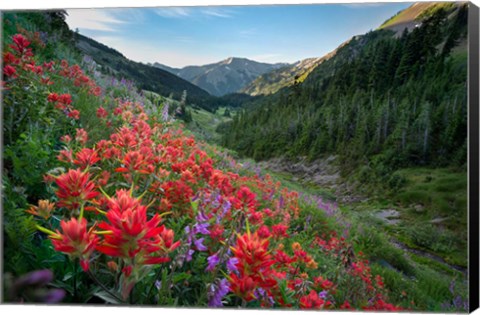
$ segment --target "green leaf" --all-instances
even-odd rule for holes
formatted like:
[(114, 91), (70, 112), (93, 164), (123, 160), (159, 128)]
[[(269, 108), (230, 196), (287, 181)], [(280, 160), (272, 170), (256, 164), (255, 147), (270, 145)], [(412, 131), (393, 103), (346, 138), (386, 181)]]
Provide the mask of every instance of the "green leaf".
[(111, 296), (108, 292), (102, 290), (95, 293), (94, 292), (94, 296), (96, 296), (100, 298), (108, 303), (113, 304), (120, 304), (118, 300)]
[(198, 212), (198, 207), (199, 201), (198, 199), (196, 200), (191, 202), (191, 205), (195, 216), (196, 216)]
[(191, 274), (183, 273), (178, 274), (174, 275), (173, 280), (174, 283), (177, 283), (183, 280), (187, 280), (191, 278)]

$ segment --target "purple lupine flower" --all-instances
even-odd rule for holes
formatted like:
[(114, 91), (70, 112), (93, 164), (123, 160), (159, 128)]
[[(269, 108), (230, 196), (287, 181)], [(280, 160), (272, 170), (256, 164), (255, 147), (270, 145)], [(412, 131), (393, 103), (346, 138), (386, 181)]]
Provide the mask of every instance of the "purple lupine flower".
[(228, 258), (227, 265), (227, 270), (231, 272), (237, 272), (238, 270), (238, 268), (236, 266), (239, 260), (237, 259), (239, 258), (233, 257), (229, 259)]
[(221, 307), (223, 306), (222, 299), (229, 291), (230, 290), (229, 285), (227, 279), (224, 278), (219, 281), (218, 285), (213, 284), (210, 286), (209, 295), (210, 296), (208, 304), (211, 307)]
[(165, 103), (163, 107), (162, 113), (162, 117), (163, 121), (167, 122), (169, 118), (169, 114), (168, 112), (169, 108), (169, 104), (167, 103)]
[(257, 288), (254, 292), (254, 295), (256, 299), (261, 299), (266, 297), (272, 306), (274, 303), (274, 299), (270, 296), (267, 295), (265, 290), (261, 288)]
[(231, 202), (227, 200), (225, 201), (224, 202), (222, 206), (222, 215), (226, 214), (231, 208)]
[(186, 255), (186, 261), (188, 262), (192, 260), (192, 256), (195, 251), (193, 249), (189, 249)]
[(217, 214), (216, 221), (217, 224), (220, 223), (221, 220), (227, 213), (231, 208), (231, 203), (227, 200), (225, 200), (222, 205), (222, 210), (221, 212)]
[(205, 235), (210, 235), (210, 233), (207, 228), (209, 227), (209, 223), (207, 222), (205, 223), (197, 223), (193, 226), (193, 230), (194, 234), (200, 234), (198, 233)]
[(283, 208), (284, 206), (284, 199), (282, 195), (280, 195), (279, 200), (279, 208)]
[(265, 290), (261, 288), (257, 288), (254, 292), (254, 294), (255, 298), (259, 299), (263, 297), (265, 294)]
[(213, 271), (215, 267), (219, 262), (220, 260), (217, 253), (214, 253), (216, 254), (210, 256), (207, 258), (208, 264), (207, 268), (204, 270), (209, 271)]
[(204, 245), (203, 244), (204, 238), (202, 238), (195, 240), (194, 243), (198, 251), (206, 251), (207, 249), (208, 248)]
[(212, 201), (212, 205), (215, 209), (216, 208), (220, 206), (220, 202), (221, 196), (219, 194), (215, 194), (213, 202)]
[[(197, 221), (200, 222), (204, 222), (209, 220), (209, 219), (206, 215), (202, 210), (200, 210), (196, 218)], [(200, 209), (200, 204), (199, 207)]]
[(185, 234), (187, 235), (187, 242), (185, 243), (190, 244), (193, 242), (194, 235), (195, 237), (195, 232), (190, 229), (190, 226), (186, 226), (184, 230), (185, 230)]
[(42, 298), (42, 302), (49, 303), (49, 304), (53, 303), (57, 303), (62, 301), (66, 294), (64, 290), (60, 289), (50, 289)]
[(326, 291), (322, 291), (318, 294), (319, 298), (320, 298), (324, 300), (327, 298), (328, 294), (328, 292)]
[(453, 305), (458, 309), (463, 306), (463, 301), (461, 297), (461, 295), (460, 297), (459, 295), (455, 297), (453, 301)]

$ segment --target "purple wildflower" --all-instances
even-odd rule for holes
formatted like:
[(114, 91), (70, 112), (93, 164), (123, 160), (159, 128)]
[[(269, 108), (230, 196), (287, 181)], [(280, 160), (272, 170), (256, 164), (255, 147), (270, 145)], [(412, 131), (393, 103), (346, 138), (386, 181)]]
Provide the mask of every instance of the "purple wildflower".
[(230, 290), (228, 282), (225, 278), (219, 281), (217, 286), (213, 284), (210, 286), (209, 293), (209, 300), (208, 305), (211, 307), (221, 307), (223, 306), (222, 299)]
[(457, 309), (461, 308), (463, 306), (463, 302), (462, 297), (458, 295), (454, 298), (453, 303), (454, 307)]
[(210, 233), (207, 228), (209, 227), (209, 223), (200, 223), (202, 224), (196, 223), (193, 228), (194, 234), (198, 234), (199, 233), (205, 235), (209, 235)]
[(284, 199), (282, 195), (280, 195), (279, 200), (279, 208), (283, 208), (284, 206)]
[(217, 253), (214, 253), (216, 254), (210, 256), (207, 258), (208, 264), (207, 268), (204, 270), (209, 271), (213, 271), (215, 267), (219, 262), (220, 259), (219, 258)]
[(236, 266), (238, 262), (238, 258), (234, 257), (228, 259), (227, 264), (227, 270), (231, 272), (235, 272), (239, 270), (237, 268)]
[(209, 218), (202, 212), (204, 211), (199, 211), (198, 216), (197, 214), (196, 220), (199, 222), (204, 222), (209, 220)]
[(208, 248), (204, 245), (203, 244), (204, 238), (202, 238), (195, 240), (194, 243), (198, 251), (206, 251), (207, 249)]
[(192, 260), (192, 256), (195, 251), (193, 249), (189, 249), (186, 255), (186, 261), (188, 262)]
[(165, 103), (164, 107), (163, 105), (162, 116), (163, 121), (167, 122), (169, 119), (169, 111), (168, 113), (169, 108), (169, 104), (168, 103)]
[(324, 300), (327, 298), (328, 294), (328, 292), (326, 291), (322, 291), (318, 294), (319, 298), (320, 298)]
[(231, 204), (227, 199), (222, 205), (222, 210), (221, 212), (217, 214), (216, 221), (217, 224), (220, 223), (221, 220), (226, 214), (230, 209), (231, 208)]
[(184, 230), (185, 230), (185, 234), (187, 235), (187, 243), (190, 244), (191, 244), (196, 233), (190, 229), (190, 226), (186, 226)]
[(255, 298), (259, 300), (262, 299), (267, 299), (270, 304), (270, 305), (274, 305), (274, 299), (270, 296), (267, 295), (265, 290), (261, 288), (257, 288), (254, 292), (254, 294)]

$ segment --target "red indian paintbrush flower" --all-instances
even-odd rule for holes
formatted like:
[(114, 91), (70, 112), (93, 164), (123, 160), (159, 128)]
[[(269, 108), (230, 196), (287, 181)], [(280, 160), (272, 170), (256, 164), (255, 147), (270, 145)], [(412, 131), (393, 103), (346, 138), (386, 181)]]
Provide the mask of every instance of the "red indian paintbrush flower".
[(26, 212), (36, 216), (41, 217), (46, 220), (50, 218), (52, 211), (53, 213), (54, 207), (55, 205), (48, 200), (39, 200), (38, 205), (39, 206), (33, 206), (33, 205), (27, 210), (25, 210)]
[(88, 133), (82, 128), (78, 129), (76, 129), (76, 134), (75, 139), (79, 144), (84, 145), (85, 145), (88, 140)]
[(86, 167), (94, 165), (96, 162), (100, 161), (100, 159), (96, 151), (92, 149), (88, 148), (84, 148), (76, 154), (76, 158), (73, 162), (74, 164), (78, 165), (82, 168), (80, 169), (85, 169)]
[(300, 308), (305, 309), (318, 309), (328, 307), (331, 303), (327, 301), (327, 302), (320, 298), (318, 294), (315, 290), (311, 290), (309, 294), (300, 298)]
[(9, 46), (20, 55), (28, 56), (32, 56), (31, 49), (27, 49), (27, 48), (30, 44), (30, 40), (29, 42), (24, 36), (20, 34), (17, 34), (12, 37), (13, 42), (14, 43)]
[(239, 261), (238, 266), (240, 270), (247, 269), (253, 272), (258, 272), (268, 268), (274, 263), (270, 254), (268, 250), (269, 243), (269, 239), (264, 239), (259, 236), (257, 232), (253, 233), (247, 233), (237, 238), (237, 245), (231, 249), (235, 256)]
[(144, 264), (153, 264), (166, 262), (170, 259), (165, 255), (180, 245), (179, 242), (173, 242), (174, 233), (163, 226), (159, 226), (161, 219), (157, 213), (149, 220), (147, 220), (147, 207), (141, 204), (139, 199), (130, 196), (129, 192), (125, 190), (118, 190), (115, 197), (110, 198), (108, 206), (109, 210), (106, 215), (110, 223), (104, 222), (100, 223), (99, 227), (107, 231), (103, 242), (97, 246), (97, 250), (108, 255), (126, 258), (136, 258), (137, 262)]
[(62, 232), (57, 230), (57, 233), (50, 235), (55, 250), (68, 254), (72, 258), (80, 258), (80, 263), (83, 270), (86, 271), (89, 269), (89, 257), (93, 252), (98, 241), (98, 237), (93, 233), (93, 227), (87, 231), (87, 222), (85, 218), (78, 220), (73, 218), (69, 221), (61, 221), (60, 224)]
[(6, 77), (10, 77), (15, 78), (16, 76), (16, 69), (13, 67), (9, 65), (6, 65), (3, 70), (3, 72)]
[(81, 170), (75, 170), (71, 169), (66, 173), (59, 176), (55, 181), (59, 188), (56, 193), (59, 199), (58, 204), (57, 202), (58, 207), (65, 207), (74, 210), (79, 208), (82, 204), (94, 198), (99, 194), (95, 190), (95, 186), (93, 182), (89, 180), (90, 178), (90, 174), (86, 172), (82, 172)]

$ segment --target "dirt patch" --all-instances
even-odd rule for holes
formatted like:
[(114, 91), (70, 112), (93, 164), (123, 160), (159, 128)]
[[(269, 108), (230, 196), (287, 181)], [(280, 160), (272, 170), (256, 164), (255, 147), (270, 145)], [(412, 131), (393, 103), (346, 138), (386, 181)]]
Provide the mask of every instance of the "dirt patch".
[(258, 162), (259, 166), (265, 169), (269, 169), (275, 172), (284, 172), (292, 175), (292, 180), (300, 184), (313, 184), (329, 191), (335, 196), (337, 202), (345, 204), (350, 204), (368, 200), (367, 198), (358, 194), (354, 189), (354, 186), (345, 182), (340, 175), (340, 169), (337, 163), (337, 157), (333, 155), (322, 159), (319, 159), (313, 162), (309, 162), (304, 158), (300, 158), (295, 161), (287, 160), (283, 158), (275, 158), (268, 161)]
[(388, 225), (393, 225), (397, 224), (401, 222), (400, 218), (400, 212), (394, 209), (385, 209), (374, 213), (374, 216), (380, 219)]

